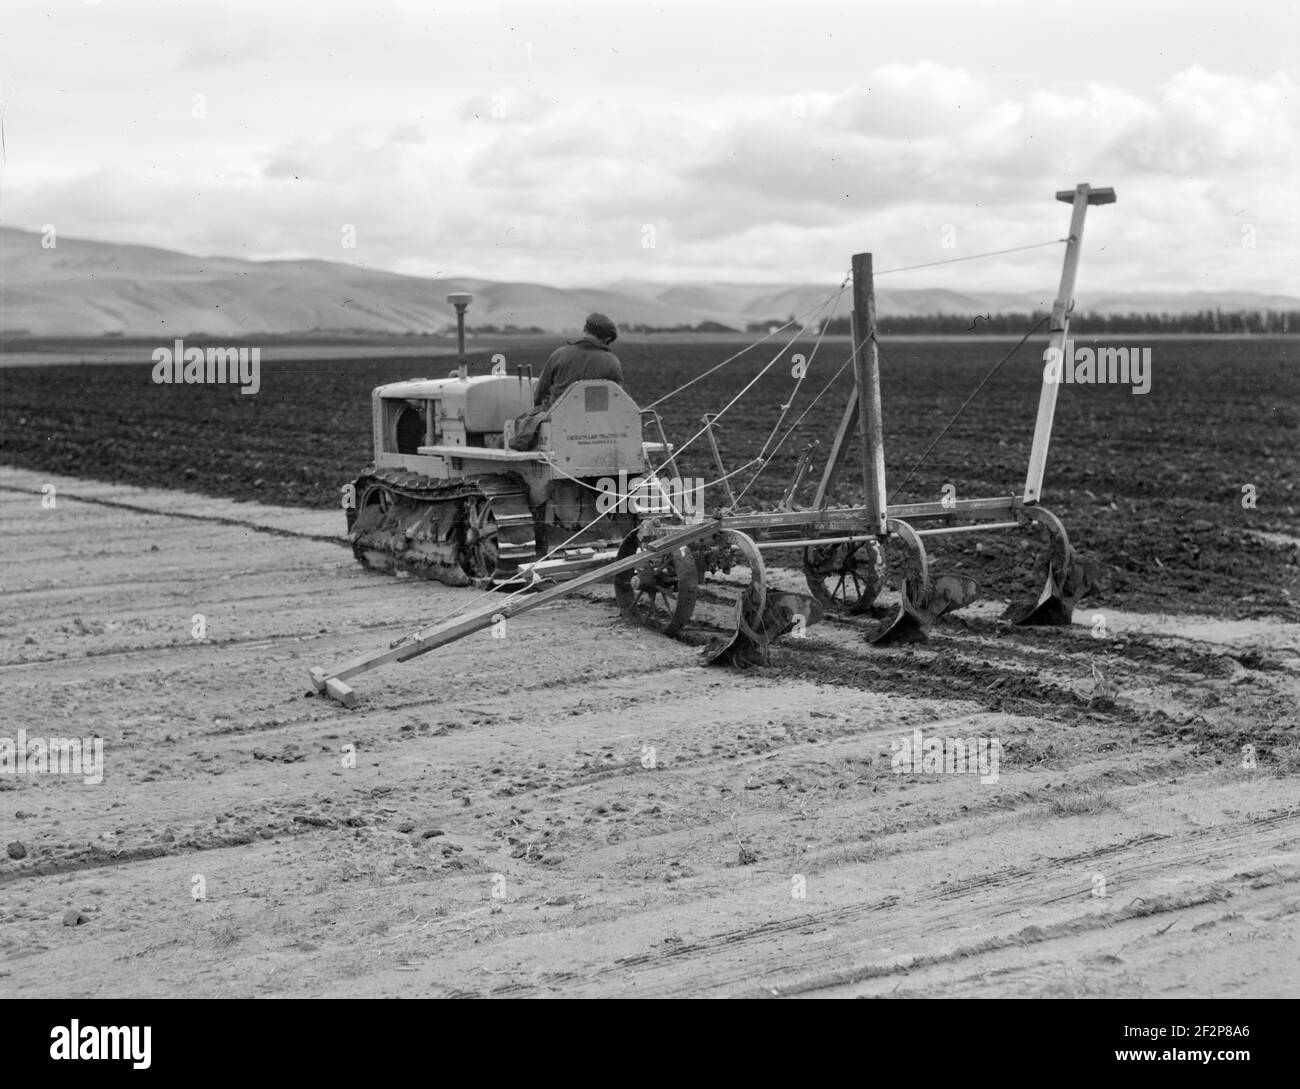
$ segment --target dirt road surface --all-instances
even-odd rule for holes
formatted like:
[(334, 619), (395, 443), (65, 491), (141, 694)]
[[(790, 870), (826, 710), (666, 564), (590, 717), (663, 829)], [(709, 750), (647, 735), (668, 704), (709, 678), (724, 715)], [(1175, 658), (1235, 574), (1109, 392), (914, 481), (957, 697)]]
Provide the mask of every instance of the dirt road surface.
[[(701, 668), (698, 647), (627, 626), (603, 587), (418, 659), (356, 678), (361, 703), (350, 711), (310, 692), (308, 668), (339, 663), (477, 600), (477, 592), (387, 578), (360, 570), (340, 540), (341, 513), (289, 510), (0, 469), (0, 738), (103, 738), (103, 782), (65, 774), (0, 774), (0, 994), (8, 996), (867, 996), (1294, 996), (1300, 993), (1300, 627), (1269, 621), (1104, 612), (1104, 635), (1087, 609), (1069, 630), (1013, 630), (995, 619), (1003, 602), (983, 602), (941, 625), (923, 647), (872, 649), (861, 638), (872, 622), (829, 621), (776, 645), (772, 668), (736, 672)], [(916, 730), (926, 738), (991, 738), (989, 774), (895, 769)]]

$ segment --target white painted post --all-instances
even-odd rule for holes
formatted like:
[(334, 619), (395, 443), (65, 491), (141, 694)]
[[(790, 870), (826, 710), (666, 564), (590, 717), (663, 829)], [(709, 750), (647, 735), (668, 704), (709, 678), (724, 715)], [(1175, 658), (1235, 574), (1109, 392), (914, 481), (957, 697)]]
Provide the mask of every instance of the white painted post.
[[(1114, 202), (1116, 197), (1112, 188), (1093, 189), (1088, 183), (1081, 183), (1072, 191), (1058, 191), (1055, 199), (1074, 204), (1059, 288), (1050, 319), (1048, 351), (1062, 352), (1074, 304), (1074, 290), (1086, 211), (1089, 204), (1102, 204)], [(1023, 499), (1025, 503), (1035, 503), (1039, 500), (1053, 424), (1059, 381), (1049, 381), (1045, 367)]]

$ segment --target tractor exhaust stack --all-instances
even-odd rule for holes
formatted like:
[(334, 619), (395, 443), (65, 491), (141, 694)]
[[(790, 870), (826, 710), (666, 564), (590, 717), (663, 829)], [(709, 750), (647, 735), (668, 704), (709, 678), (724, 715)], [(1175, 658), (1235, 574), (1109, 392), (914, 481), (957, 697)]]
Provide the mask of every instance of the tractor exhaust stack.
[(465, 313), (474, 296), (469, 293), (452, 293), (447, 296), (447, 302), (455, 307), (457, 317), (458, 363), (457, 377), (464, 378), (468, 376), (468, 368), (466, 348)]

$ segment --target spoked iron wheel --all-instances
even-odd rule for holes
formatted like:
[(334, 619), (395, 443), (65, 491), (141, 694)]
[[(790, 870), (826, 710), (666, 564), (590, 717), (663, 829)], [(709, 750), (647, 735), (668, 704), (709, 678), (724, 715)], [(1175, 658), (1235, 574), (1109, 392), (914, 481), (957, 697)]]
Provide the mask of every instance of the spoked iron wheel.
[[(640, 625), (670, 636), (678, 635), (689, 621), (695, 606), (698, 580), (695, 561), (685, 547), (648, 557), (644, 564), (615, 576), (614, 583), (616, 601), (625, 616)], [(626, 559), (639, 549), (638, 535), (634, 532), (625, 539), (619, 551), (619, 559)]]
[(860, 542), (810, 546), (804, 552), (804, 571), (807, 584), (813, 596), (828, 613), (843, 615), (861, 615), (871, 607), (885, 584), (886, 568), (884, 552), (878, 539), (871, 537)]
[(461, 565), (466, 574), (476, 582), (487, 583), (497, 571), (499, 550), (498, 525), (489, 500), (483, 496), (471, 496), (465, 503), (463, 538), (461, 553)]

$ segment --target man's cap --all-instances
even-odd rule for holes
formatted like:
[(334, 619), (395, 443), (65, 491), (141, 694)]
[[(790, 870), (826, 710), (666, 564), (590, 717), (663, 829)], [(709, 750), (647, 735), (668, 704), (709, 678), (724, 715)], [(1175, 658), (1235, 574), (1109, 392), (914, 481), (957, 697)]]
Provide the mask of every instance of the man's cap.
[(612, 342), (618, 337), (617, 329), (613, 321), (605, 315), (594, 311), (586, 319), (584, 331), (598, 337), (607, 342)]

